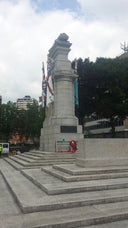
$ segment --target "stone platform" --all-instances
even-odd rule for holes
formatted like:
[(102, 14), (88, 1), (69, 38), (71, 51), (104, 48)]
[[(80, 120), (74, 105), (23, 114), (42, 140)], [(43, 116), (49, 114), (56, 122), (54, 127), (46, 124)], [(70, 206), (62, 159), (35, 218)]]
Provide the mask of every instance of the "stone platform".
[(72, 228), (79, 227), (88, 227), (92, 228), (97, 227), (101, 228), (112, 227), (128, 227), (128, 167), (126, 166), (82, 168), (75, 165), (75, 154), (61, 154), (33, 151), (19, 155), (11, 156), (7, 158), (0, 159), (0, 205), (2, 205), (0, 211), (0, 228), (36, 228), (43, 227), (47, 228), (56, 227)]

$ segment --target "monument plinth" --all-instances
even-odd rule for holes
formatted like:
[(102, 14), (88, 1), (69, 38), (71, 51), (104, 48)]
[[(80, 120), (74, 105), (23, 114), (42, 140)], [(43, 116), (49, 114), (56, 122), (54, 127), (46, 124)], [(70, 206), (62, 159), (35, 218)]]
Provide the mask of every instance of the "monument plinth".
[(47, 151), (56, 151), (56, 142), (61, 140), (66, 141), (77, 140), (83, 137), (82, 131), (82, 127), (78, 124), (78, 120), (75, 115), (74, 104), (74, 81), (76, 77), (71, 67), (71, 63), (68, 59), (68, 54), (70, 50), (71, 44), (68, 40), (68, 36), (64, 33), (56, 39), (52, 47), (49, 51), (48, 57), (51, 61), (51, 66), (53, 83), (54, 91), (54, 102), (50, 104), (50, 105), (47, 109), (46, 114), (46, 118), (44, 122), (43, 127), (41, 130), (40, 145), (40, 150)]

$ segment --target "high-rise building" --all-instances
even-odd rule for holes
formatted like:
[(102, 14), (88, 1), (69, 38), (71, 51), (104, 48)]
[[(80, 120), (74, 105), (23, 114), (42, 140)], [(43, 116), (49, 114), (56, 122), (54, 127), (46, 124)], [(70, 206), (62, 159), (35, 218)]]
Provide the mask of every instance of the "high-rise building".
[(30, 105), (34, 103), (33, 102), (36, 100), (30, 97), (31, 96), (26, 95), (26, 96), (22, 98), (18, 98), (17, 101), (17, 106), (18, 110), (23, 110), (21, 109), (27, 110), (28, 106), (29, 103)]

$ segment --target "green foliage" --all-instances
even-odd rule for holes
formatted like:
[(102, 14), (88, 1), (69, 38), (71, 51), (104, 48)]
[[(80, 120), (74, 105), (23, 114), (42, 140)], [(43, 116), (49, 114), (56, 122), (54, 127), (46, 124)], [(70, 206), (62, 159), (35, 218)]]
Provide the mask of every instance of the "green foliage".
[(8, 141), (13, 134), (17, 132), (21, 135), (23, 134), (24, 135), (28, 137), (39, 137), (40, 135), (40, 130), (42, 126), (44, 118), (44, 110), (35, 102), (31, 105), (29, 105), (27, 110), (19, 110), (17, 109), (15, 104), (11, 102), (6, 103), (8, 104), (2, 104), (0, 107), (0, 139), (3, 140)]
[(34, 103), (32, 104), (34, 105), (28, 105), (28, 109), (26, 113), (27, 125), (26, 131), (27, 135), (32, 136), (30, 137), (35, 137), (35, 136), (39, 137), (40, 135), (40, 130), (42, 126), (44, 118), (44, 111), (36, 102)]
[(88, 59), (83, 60), (81, 59), (78, 60), (78, 64), (79, 86), (79, 106), (76, 111), (76, 112), (81, 124), (83, 124), (85, 115), (89, 115), (95, 113), (100, 116), (110, 119), (112, 126), (116, 118), (124, 119), (128, 113), (128, 58), (122, 59), (118, 57), (114, 59), (106, 58), (97, 58), (95, 62), (92, 62)]

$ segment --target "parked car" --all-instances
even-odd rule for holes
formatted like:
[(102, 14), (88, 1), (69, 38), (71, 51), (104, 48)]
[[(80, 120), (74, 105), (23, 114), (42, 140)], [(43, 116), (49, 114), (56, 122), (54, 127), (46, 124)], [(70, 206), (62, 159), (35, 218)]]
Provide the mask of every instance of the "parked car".
[(8, 156), (9, 154), (9, 143), (0, 143), (2, 146), (2, 155)]

